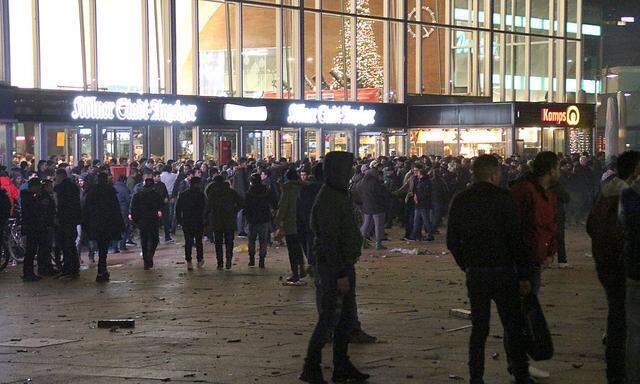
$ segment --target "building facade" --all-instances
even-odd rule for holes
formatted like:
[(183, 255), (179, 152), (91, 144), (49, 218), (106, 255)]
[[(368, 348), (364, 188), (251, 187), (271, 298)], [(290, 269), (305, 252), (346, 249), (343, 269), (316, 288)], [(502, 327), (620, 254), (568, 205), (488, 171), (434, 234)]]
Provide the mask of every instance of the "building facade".
[[(471, 156), (491, 152), (509, 155), (525, 148), (544, 148), (543, 141), (560, 152), (586, 149), (569, 146), (572, 137), (590, 135), (591, 126), (555, 126), (542, 118), (528, 126), (518, 126), (516, 117), (492, 127), (483, 122), (442, 126), (408, 112), (420, 104), (438, 114), (449, 110), (432, 106), (460, 100), (490, 109), (491, 101), (515, 108), (517, 101), (542, 106), (554, 103), (575, 103), (586, 117), (599, 89), (598, 41), (601, 27), (581, 0), (85, 0), (1, 0), (0, 79), (12, 87), (6, 102), (11, 104), (0, 128), (0, 150), (3, 162), (53, 158), (74, 163), (81, 159), (141, 158), (146, 157), (228, 160), (239, 157), (319, 157), (330, 150), (350, 150), (361, 156), (372, 155), (446, 154)], [(146, 102), (164, 110), (162, 119), (136, 113)], [(132, 118), (121, 118), (116, 108), (108, 115), (97, 113), (111, 104), (126, 109)], [(197, 109), (192, 119), (178, 118), (187, 104)], [(339, 118), (320, 112), (333, 109), (349, 111)], [(363, 119), (368, 109), (378, 116), (371, 120)], [(75, 102), (87, 109), (84, 114), (76, 110)]]

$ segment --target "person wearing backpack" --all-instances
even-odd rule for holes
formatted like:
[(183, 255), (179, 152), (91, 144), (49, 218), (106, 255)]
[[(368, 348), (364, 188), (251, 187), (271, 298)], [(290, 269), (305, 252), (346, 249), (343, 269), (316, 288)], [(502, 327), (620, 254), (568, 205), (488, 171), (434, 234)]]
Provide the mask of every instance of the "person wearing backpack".
[(601, 192), (590, 212), (587, 222), (587, 231), (592, 241), (592, 251), (599, 280), (605, 290), (608, 306), (607, 329), (607, 339), (605, 355), (607, 367), (607, 379), (609, 384), (625, 383), (625, 343), (626, 339), (625, 302), (626, 288), (625, 279), (625, 267), (623, 254), (624, 234), (624, 228), (618, 220), (618, 211), (622, 191), (629, 188), (631, 182), (637, 178), (640, 173), (640, 152), (629, 151), (622, 154), (616, 162), (616, 176), (602, 186)]

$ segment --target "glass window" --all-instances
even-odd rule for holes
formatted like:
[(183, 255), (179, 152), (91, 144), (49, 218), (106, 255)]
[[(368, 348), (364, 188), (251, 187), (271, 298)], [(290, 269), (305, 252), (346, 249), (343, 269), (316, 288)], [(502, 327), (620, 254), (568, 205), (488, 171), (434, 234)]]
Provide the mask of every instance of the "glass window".
[[(316, 23), (316, 18), (320, 18), (320, 14), (313, 12), (306, 12), (304, 16), (304, 46), (304, 73), (305, 83), (304, 85), (305, 99), (317, 100), (321, 100), (321, 92), (328, 88), (323, 75), (322, 77), (321, 90), (318, 90), (316, 80), (317, 80), (316, 67), (318, 58), (316, 54), (316, 46), (322, 42), (316, 41), (316, 29), (319, 28), (321, 23)], [(321, 68), (320, 72), (323, 72)]]
[(549, 38), (531, 37), (531, 65), (530, 88), (530, 101), (536, 102), (548, 100), (549, 84), (548, 68)]
[(349, 131), (325, 131), (324, 143), (325, 147), (324, 150), (325, 154), (334, 151), (352, 151), (353, 145), (353, 132)]
[(7, 157), (7, 129), (10, 129), (10, 126), (5, 124), (0, 124), (0, 164), (4, 165), (8, 165), (9, 160)]
[(496, 128), (491, 128), (487, 129), (483, 128), (472, 128), (467, 129), (460, 129), (460, 133), (459, 137), (460, 141), (460, 155), (467, 157), (479, 156), (485, 154), (497, 154), (503, 157), (506, 157), (506, 147), (507, 141), (505, 131), (504, 129)]
[(443, 156), (457, 156), (459, 152), (458, 149), (458, 130), (455, 128), (433, 129), (426, 128), (422, 129), (410, 130), (409, 134), (410, 146), (410, 156), (434, 155)]
[(33, 30), (32, 26), (33, 14), (32, 1), (18, 0), (10, 0), (9, 3), (10, 52), (11, 73), (11, 84), (15, 86), (24, 87), (34, 87)]
[(190, 160), (194, 160), (193, 155), (194, 155), (193, 134), (193, 128), (189, 127), (178, 127), (178, 149), (177, 160), (181, 161)]
[(166, 81), (167, 77), (166, 71), (168, 62), (165, 53), (165, 45), (168, 40), (168, 31), (163, 21), (166, 17), (164, 4), (167, 0), (149, 0), (148, 3), (149, 37), (149, 85), (151, 93), (156, 93), (160, 94), (168, 92)]
[(356, 39), (358, 87), (357, 100), (361, 102), (381, 102), (384, 82), (383, 58), (384, 34), (384, 27), (383, 22), (362, 18), (357, 19)]
[(194, 89), (195, 78), (194, 67), (195, 55), (193, 44), (193, 36), (194, 20), (191, 0), (176, 0), (176, 37), (177, 81), (177, 88), (178, 94), (195, 94), (197, 89)]
[(82, 52), (80, 33), (80, 26), (78, 0), (40, 0), (40, 37), (41, 69), (41, 88), (83, 89), (84, 85), (83, 79)]
[(17, 164), (23, 161), (26, 161), (31, 163), (34, 161), (35, 145), (36, 138), (35, 133), (35, 123), (18, 123), (13, 125), (12, 135), (13, 143), (13, 163)]
[[(571, 154), (575, 153), (590, 152), (592, 151), (592, 135), (589, 129), (581, 128), (570, 128), (568, 131), (568, 149)], [(564, 152), (564, 130), (562, 130), (562, 140), (563, 148), (562, 152)], [(632, 148), (626, 148), (629, 149), (634, 149)]]
[(319, 159), (318, 149), (319, 145), (319, 130), (312, 128), (305, 128), (304, 131), (305, 138), (304, 139), (304, 152), (305, 150), (304, 157), (311, 159)]
[(323, 93), (323, 99), (330, 100), (341, 101), (350, 100), (351, 74), (350, 64), (351, 62), (351, 48), (353, 44), (351, 36), (351, 18), (345, 17), (322, 14), (323, 74), (327, 80), (330, 92)]
[(298, 139), (299, 141), (298, 131), (295, 129), (283, 129), (280, 136), (281, 153), (280, 157), (286, 158), (290, 161), (296, 161), (299, 159), (298, 148)]
[(359, 135), (359, 146), (357, 155), (361, 158), (374, 158), (383, 154), (383, 138), (381, 134), (378, 133), (374, 134), (365, 134)]
[(472, 78), (472, 65), (474, 46), (472, 32), (460, 30), (454, 30), (453, 35), (452, 79), (452, 94), (468, 94), (472, 92), (471, 84)]
[(542, 129), (537, 127), (532, 128), (517, 128), (516, 147), (516, 153), (522, 156), (527, 159), (533, 159), (537, 153), (541, 151), (542, 137)]
[(75, 127), (71, 128), (62, 126), (63, 127), (46, 127), (46, 142), (47, 150), (45, 158), (52, 160), (56, 163), (65, 162), (69, 164), (75, 164), (77, 161), (76, 155), (77, 137), (77, 130)]
[(210, 96), (238, 96), (238, 75), (236, 59), (237, 49), (237, 35), (235, 25), (237, 5), (229, 2), (224, 3), (212, 1), (201, 1), (199, 3), (199, 58), (200, 94)]
[(81, 126), (79, 129), (79, 147), (80, 145), (79, 153), (80, 161), (85, 163), (93, 159), (92, 141), (92, 137), (93, 137), (91, 128), (86, 128)]
[(155, 160), (165, 160), (165, 148), (164, 131), (165, 127), (151, 126), (147, 128), (149, 131), (148, 137), (149, 143), (149, 158), (153, 158)]
[(269, 130), (258, 130), (254, 131), (246, 132), (244, 137), (245, 149), (245, 157), (259, 160), (276, 157), (276, 132)]
[(405, 156), (405, 145), (406, 135), (402, 134), (389, 134), (388, 139), (388, 147), (387, 152), (388, 156), (392, 157), (401, 156)]
[(242, 19), (244, 27), (243, 32), (243, 49), (242, 53), (243, 67), (243, 96), (255, 98), (273, 98), (277, 97), (278, 76), (277, 72), (276, 31), (276, 12), (274, 8), (247, 6), (243, 6)]
[(220, 165), (224, 165), (228, 164), (230, 160), (236, 160), (238, 157), (237, 153), (238, 147), (238, 133), (231, 131), (216, 131), (211, 128), (203, 128), (201, 136), (202, 146), (202, 155), (203, 159), (216, 161)]
[(142, 58), (143, 53), (142, 46), (141, 3), (129, 0), (96, 0), (97, 14), (98, 81), (100, 90), (127, 92), (142, 92)]
[[(299, 12), (287, 9), (283, 11), (283, 34), (282, 38), (283, 42), (282, 55), (283, 68), (282, 93), (284, 99), (291, 99), (297, 97), (296, 93), (299, 80), (298, 57), (298, 53), (300, 49), (297, 33), (299, 26)], [(300, 88), (304, 89), (304, 85)]]

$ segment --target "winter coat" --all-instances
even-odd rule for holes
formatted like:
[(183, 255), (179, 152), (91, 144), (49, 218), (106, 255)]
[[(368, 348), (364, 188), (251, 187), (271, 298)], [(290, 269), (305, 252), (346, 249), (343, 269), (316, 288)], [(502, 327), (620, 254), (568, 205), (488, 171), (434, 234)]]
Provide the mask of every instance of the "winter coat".
[(161, 182), (154, 182), (154, 188), (158, 194), (162, 199), (164, 205), (167, 201), (168, 203), (169, 196), (168, 191), (164, 183), (160, 181)]
[(40, 211), (40, 215), (42, 215), (44, 219), (44, 225), (48, 228), (52, 228), (55, 226), (56, 218), (56, 203), (55, 198), (53, 194), (44, 190), (37, 196)]
[(162, 210), (165, 204), (162, 197), (158, 193), (154, 184), (145, 186), (133, 195), (131, 202), (131, 214), (132, 220), (139, 228), (153, 230), (158, 228), (160, 219), (157, 212)]
[(616, 177), (611, 181), (603, 186), (602, 190), (592, 208), (587, 220), (587, 232), (591, 238), (592, 244), (592, 252), (596, 267), (598, 277), (603, 284), (607, 285), (624, 283), (625, 275), (623, 254), (624, 238), (624, 226), (618, 221), (618, 212), (621, 192), (629, 186), (626, 182)]
[(245, 214), (248, 224), (258, 224), (269, 223), (271, 220), (271, 210), (276, 208), (276, 202), (272, 193), (268, 188), (261, 184), (259, 185), (251, 185), (245, 196)]
[(623, 252), (625, 269), (627, 278), (640, 282), (640, 185), (636, 182), (633, 186), (622, 191), (620, 199), (620, 207), (621, 205), (620, 216), (621, 220), (624, 225), (624, 245)]
[(304, 184), (302, 181), (296, 180), (288, 181), (282, 185), (282, 192), (278, 207), (278, 211), (275, 218), (275, 223), (279, 225), (284, 231), (286, 235), (297, 234), (297, 203), (298, 195)]
[(511, 187), (511, 192), (517, 204), (523, 232), (523, 240), (529, 255), (530, 262), (541, 265), (546, 258), (552, 257), (556, 254), (557, 248), (556, 234), (557, 228), (557, 197), (551, 190), (545, 191), (532, 176), (528, 175), (520, 180), (515, 182)]
[(206, 224), (207, 230), (216, 232), (221, 231), (228, 232), (236, 230), (236, 216), (243, 206), (243, 200), (239, 193), (232, 189), (227, 182), (217, 183), (213, 182), (207, 189), (207, 203), (205, 212)]
[(248, 172), (246, 168), (238, 167), (234, 172), (232, 179), (232, 187), (243, 199), (249, 187), (249, 176)]
[(44, 216), (42, 213), (42, 208), (40, 205), (39, 196), (33, 193), (27, 189), (20, 192), (21, 216), (21, 221), (22, 229), (27, 233), (40, 233), (44, 231), (46, 227), (45, 223), (46, 221)]
[(177, 223), (181, 225), (186, 230), (203, 230), (205, 221), (206, 199), (204, 193), (200, 190), (189, 189), (179, 194), (176, 204), (175, 212)]
[(8, 196), (12, 203), (13, 204), (14, 204), (18, 201), (20, 193), (20, 191), (13, 183), (9, 177), (5, 176), (1, 176), (0, 179), (0, 189), (4, 189), (7, 193)]
[(54, 187), (57, 199), (57, 220), (59, 225), (66, 226), (76, 226), (82, 223), (82, 212), (80, 198), (80, 188), (69, 178), (65, 178), (63, 181)]
[(311, 218), (311, 228), (314, 234), (313, 250), (319, 264), (326, 265), (336, 278), (346, 276), (348, 271), (357, 261), (360, 256), (363, 240), (353, 213), (354, 208), (348, 192), (348, 185), (353, 162), (353, 154), (346, 152), (330, 152), (325, 156), (323, 168), (325, 181), (318, 194), (312, 209)]
[(432, 200), (432, 185), (431, 181), (428, 177), (418, 178), (420, 177), (414, 179), (412, 192), (415, 197), (414, 202), (416, 208), (429, 208), (431, 204)]
[(97, 184), (89, 187), (86, 195), (83, 212), (83, 231), (86, 231), (89, 240), (102, 241), (109, 241), (120, 240), (124, 227), (124, 222), (121, 213), (116, 191), (112, 185), (106, 184)]
[(384, 213), (386, 210), (390, 201), (389, 191), (385, 188), (383, 182), (378, 178), (376, 170), (368, 170), (360, 182), (356, 184), (352, 190), (354, 201), (359, 207), (361, 212), (364, 214), (372, 215)]
[(315, 181), (304, 185), (299, 193), (297, 201), (297, 219), (298, 233), (310, 233), (311, 231), (310, 224), (312, 208), (316, 198), (323, 184), (319, 182)]
[(121, 182), (114, 183), (114, 187), (116, 191), (121, 213), (125, 218), (128, 214), (131, 201), (131, 193), (125, 183)]

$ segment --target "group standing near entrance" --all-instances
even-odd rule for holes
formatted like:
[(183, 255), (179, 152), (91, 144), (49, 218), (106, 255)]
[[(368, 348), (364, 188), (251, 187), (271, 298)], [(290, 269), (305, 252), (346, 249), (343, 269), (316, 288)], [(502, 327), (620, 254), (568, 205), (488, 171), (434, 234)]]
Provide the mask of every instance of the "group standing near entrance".
[(266, 162), (243, 158), (220, 167), (213, 162), (164, 162), (151, 159), (124, 165), (128, 172), (116, 175), (111, 167), (96, 161), (75, 166), (50, 160), (31, 170), (28, 164), (0, 171), (0, 218), (4, 229), (10, 216), (19, 217), (26, 245), (22, 279), (29, 283), (50, 275), (59, 279), (76, 279), (79, 275), (83, 250), (92, 262), (98, 254), (96, 282), (109, 282), (108, 254), (139, 247), (145, 271), (154, 269), (154, 256), (163, 234), (164, 244), (173, 244), (177, 229), (184, 233), (184, 254), (187, 271), (194, 271), (193, 248), (197, 268), (206, 268), (205, 239), (214, 244), (217, 270), (233, 270), (236, 238), (247, 236), (249, 267), (267, 268), (269, 248), (275, 245), (286, 246), (292, 274), (283, 283), (288, 286), (304, 285), (309, 276), (314, 277), (318, 320), (309, 343), (300, 380), (315, 384), (325, 383), (320, 361), (324, 344), (333, 342), (333, 381), (340, 383), (364, 382), (370, 376), (359, 371), (348, 358), (348, 343), (373, 343), (377, 339), (363, 331), (358, 317), (356, 287), (356, 264), (363, 249), (384, 250), (394, 223), (403, 227), (405, 241), (430, 243), (440, 236), (446, 221), (446, 244), (466, 278), (472, 322), (469, 350), (469, 376), (471, 384), (484, 384), (485, 344), (489, 331), (491, 301), (495, 301), (502, 324), (509, 371), (516, 383), (524, 384), (549, 374), (528, 364), (525, 324), (521, 309), (524, 298), (540, 295), (543, 272), (557, 256), (560, 265), (568, 266), (564, 242), (565, 226), (584, 222), (593, 241), (593, 255), (609, 306), (606, 355), (608, 383), (628, 383), (640, 380), (638, 306), (640, 215), (640, 154), (629, 150), (606, 166), (600, 157), (583, 155), (565, 156), (543, 151), (531, 160), (484, 155), (472, 159), (443, 157), (356, 159), (348, 152), (331, 152), (319, 161), (308, 159), (293, 164), (286, 159)]

